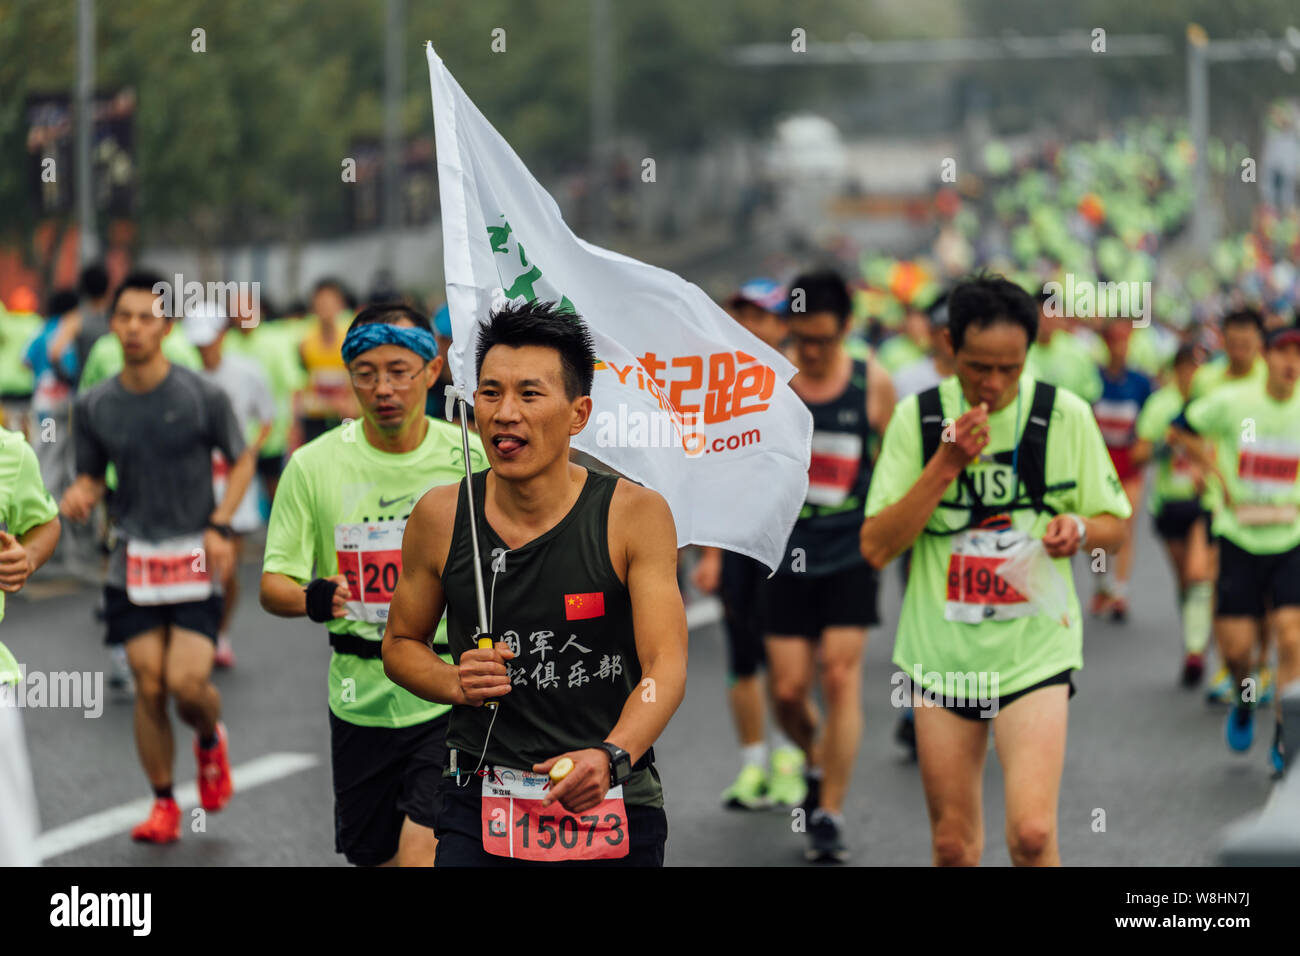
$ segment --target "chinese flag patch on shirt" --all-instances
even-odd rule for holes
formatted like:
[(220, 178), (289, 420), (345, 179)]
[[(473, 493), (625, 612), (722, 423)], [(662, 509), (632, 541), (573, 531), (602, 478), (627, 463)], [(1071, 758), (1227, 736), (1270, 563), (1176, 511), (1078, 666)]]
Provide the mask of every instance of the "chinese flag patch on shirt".
[(604, 607), (603, 592), (589, 592), (591, 593), (565, 594), (565, 621), (582, 620), (604, 616)]

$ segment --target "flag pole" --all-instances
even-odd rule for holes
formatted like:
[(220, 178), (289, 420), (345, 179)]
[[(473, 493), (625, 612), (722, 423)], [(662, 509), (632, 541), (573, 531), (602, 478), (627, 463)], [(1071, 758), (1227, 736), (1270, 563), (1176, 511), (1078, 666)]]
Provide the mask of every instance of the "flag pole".
[[(464, 389), (454, 384), (446, 387), (448, 415), (454, 402), (459, 407), (463, 450), (463, 457), (466, 476), (466, 487), (473, 556), (473, 564), (478, 620), (478, 626), (475, 636), (478, 649), (491, 649), (493, 642), (489, 634), (474, 496), (471, 471), (467, 405)], [(495, 709), (497, 701), (486, 701), (484, 705)]]

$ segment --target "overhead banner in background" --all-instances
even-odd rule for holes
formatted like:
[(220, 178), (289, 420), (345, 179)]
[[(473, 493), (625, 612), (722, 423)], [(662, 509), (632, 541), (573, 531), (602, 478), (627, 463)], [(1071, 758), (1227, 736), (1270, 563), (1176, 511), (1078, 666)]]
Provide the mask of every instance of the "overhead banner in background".
[(589, 327), (596, 347), (592, 419), (571, 444), (613, 469), (663, 494), (673, 512), (680, 546), (689, 543), (716, 546), (753, 557), (771, 568), (776, 568), (807, 491), (812, 416), (787, 384), (796, 369), (781, 355), (750, 334), (696, 286), (673, 273), (587, 243), (570, 232), (555, 202), (461, 89), (429, 43), (427, 50), (433, 104), (448, 302), (454, 335), (448, 359), (455, 383), (473, 396), (478, 323), (506, 301), (553, 301), (577, 312)]

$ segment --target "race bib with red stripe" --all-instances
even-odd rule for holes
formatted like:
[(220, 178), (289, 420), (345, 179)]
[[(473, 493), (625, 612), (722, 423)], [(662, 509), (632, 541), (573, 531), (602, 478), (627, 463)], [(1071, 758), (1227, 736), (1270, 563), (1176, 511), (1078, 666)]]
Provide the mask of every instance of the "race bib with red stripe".
[(612, 788), (600, 804), (581, 814), (571, 814), (556, 802), (543, 809), (540, 804), (550, 783), (548, 775), (504, 768), (493, 768), (483, 780), (481, 807), (483, 849), (494, 855), (527, 860), (553, 862), (622, 858), (629, 854), (629, 839), (627, 813), (621, 786)]
[(352, 599), (347, 602), (347, 619), (381, 624), (387, 620), (392, 597), (402, 570), (401, 544), (406, 523), (405, 519), (335, 525), (336, 558), (339, 570), (347, 579)]
[(177, 604), (205, 600), (212, 595), (212, 584), (203, 548), (203, 533), (198, 533), (154, 542), (131, 539), (127, 541), (126, 560), (126, 588), (130, 602), (137, 605)]
[(1290, 491), (1295, 484), (1300, 467), (1300, 445), (1291, 442), (1262, 438), (1239, 450), (1238, 476), (1264, 494)]
[(1134, 399), (1120, 401), (1110, 400), (1101, 400), (1093, 404), (1094, 415), (1105, 443), (1108, 447), (1126, 447), (1135, 441), (1135, 426), (1141, 408)]
[(808, 490), (806, 496), (807, 503), (820, 506), (838, 506), (844, 502), (855, 483), (859, 471), (863, 447), (861, 435), (849, 433), (814, 431), (811, 441)]
[(953, 540), (948, 566), (945, 613), (946, 620), (977, 623), (987, 620), (1008, 620), (1036, 613), (1027, 598), (996, 573), (996, 569), (1026, 548), (1033, 539), (1021, 532), (971, 530), (956, 536)]

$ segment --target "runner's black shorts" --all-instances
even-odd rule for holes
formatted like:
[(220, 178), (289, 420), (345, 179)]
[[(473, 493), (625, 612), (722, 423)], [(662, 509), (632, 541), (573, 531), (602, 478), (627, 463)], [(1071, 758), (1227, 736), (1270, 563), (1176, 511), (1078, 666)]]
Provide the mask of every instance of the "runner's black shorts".
[(1153, 516), (1155, 530), (1161, 539), (1168, 541), (1180, 541), (1186, 539), (1196, 521), (1204, 517), (1207, 523), (1207, 536), (1212, 515), (1196, 500), (1166, 502), (1160, 511)]
[(436, 788), (449, 759), (446, 743), (449, 714), (405, 728), (371, 727), (358, 725), (339, 719), (331, 710), (330, 715), (333, 784), (335, 796), (335, 824), (336, 850), (356, 866), (377, 866), (396, 856), (404, 818), (437, 831)]
[(462, 787), (458, 787), (456, 776), (443, 776), (438, 788), (440, 829), (435, 867), (456, 867), (662, 867), (668, 829), (665, 811), (661, 808), (626, 805), (629, 851), (627, 857), (599, 860), (548, 862), (514, 859), (489, 854), (482, 845), (481, 777), (461, 775)]
[(283, 470), (284, 464), (284, 456), (281, 452), (272, 454), (261, 454), (257, 459), (256, 473), (266, 482), (272, 482), (278, 480)]
[(1282, 553), (1258, 555), (1244, 550), (1226, 538), (1220, 538), (1219, 574), (1216, 591), (1216, 616), (1238, 616), (1261, 617), (1270, 609), (1300, 605), (1300, 545)]
[[(1030, 693), (1046, 687), (1065, 684), (1069, 687), (1068, 699), (1076, 695), (1076, 689), (1072, 681), (1072, 669), (1067, 669), (1025, 688), (997, 698), (996, 708), (991, 700), (987, 708), (978, 704), (945, 704), (941, 695), (935, 703), (957, 716), (970, 720), (992, 719), (1012, 702)], [(909, 679), (909, 683), (916, 693), (915, 683)], [(908, 700), (915, 700), (909, 696)]]
[(106, 585), (104, 589), (104, 616), (107, 627), (106, 645), (124, 644), (130, 639), (146, 632), (172, 626), (195, 632), (216, 641), (225, 599), (217, 593), (204, 600), (172, 604), (150, 605), (137, 605), (132, 603), (124, 589)]
[(768, 574), (768, 569), (753, 558), (727, 551), (723, 551), (720, 590), (728, 649), (729, 674), (732, 679), (754, 676), (765, 661), (762, 625), (759, 608), (761, 587)]
[(760, 614), (765, 635), (802, 636), (817, 641), (826, 627), (871, 627), (879, 624), (877, 605), (878, 572), (865, 562), (844, 570), (814, 577), (804, 573), (779, 574), (763, 582)]

